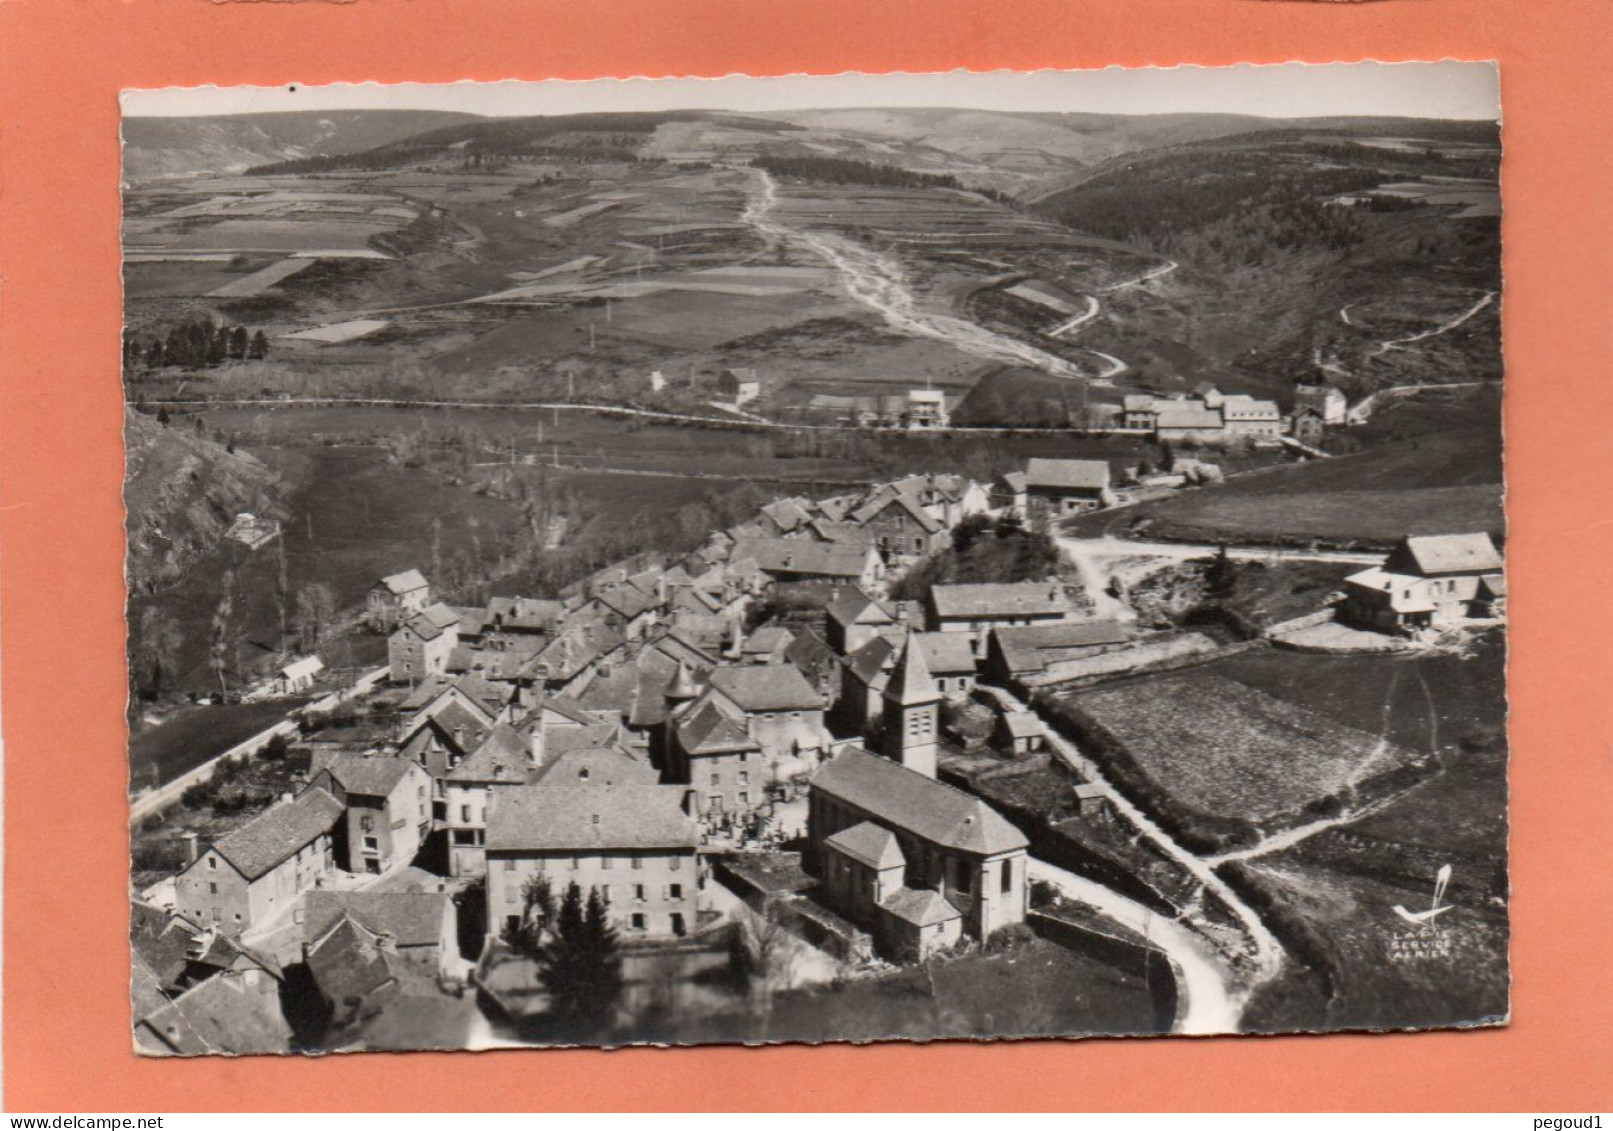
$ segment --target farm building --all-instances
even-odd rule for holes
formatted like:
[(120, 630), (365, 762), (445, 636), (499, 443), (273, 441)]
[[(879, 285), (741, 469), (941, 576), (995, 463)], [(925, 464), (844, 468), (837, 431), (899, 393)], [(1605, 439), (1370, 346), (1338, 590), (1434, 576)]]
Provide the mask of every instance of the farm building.
[(1469, 618), (1504, 617), (1506, 590), (1502, 559), (1488, 535), (1481, 532), (1455, 535), (1413, 536), (1404, 539), (1388, 556), (1383, 565), (1356, 573), (1345, 580), (1346, 598), (1340, 617), (1356, 626), (1388, 632), (1415, 630)]
[(991, 632), (984, 662), (985, 672), (991, 680), (1005, 686), (1014, 686), (1026, 676), (1041, 675), (1057, 663), (1084, 658), (1123, 645), (1128, 640), (1123, 627), (1115, 620), (1097, 619), (1022, 627), (998, 627)]
[(716, 389), (719, 394), (729, 399), (737, 408), (757, 399), (761, 392), (761, 383), (754, 368), (732, 368), (724, 371), (717, 379)]
[(1028, 461), (1024, 475), (1026, 501), (1039, 500), (1045, 503), (1055, 515), (1071, 515), (1100, 508), (1112, 504), (1111, 471), (1107, 461), (1033, 458)]
[(325, 667), (321, 658), (317, 656), (306, 656), (289, 662), (280, 669), (275, 682), (278, 693), (290, 695), (308, 690)]
[(1342, 425), (1346, 422), (1348, 405), (1345, 395), (1340, 389), (1328, 384), (1309, 384), (1301, 383), (1295, 388), (1294, 411), (1296, 418), (1302, 410), (1309, 409), (1315, 411), (1324, 426)]
[(272, 541), (281, 531), (281, 524), (274, 520), (260, 518), (250, 513), (243, 512), (238, 514), (225, 533), (225, 537), (238, 542), (252, 550), (258, 549)]

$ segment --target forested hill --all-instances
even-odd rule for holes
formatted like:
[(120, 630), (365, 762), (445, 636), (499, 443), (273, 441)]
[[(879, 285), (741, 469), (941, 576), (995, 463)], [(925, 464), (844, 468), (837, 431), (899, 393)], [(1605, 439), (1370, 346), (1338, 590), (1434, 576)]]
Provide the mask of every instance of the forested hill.
[(231, 174), (268, 162), (343, 154), (369, 149), (451, 123), (476, 119), (474, 115), (451, 112), (416, 110), (357, 110), (282, 112), (194, 117), (128, 117), (122, 123), (124, 178), (135, 181), (202, 174)]

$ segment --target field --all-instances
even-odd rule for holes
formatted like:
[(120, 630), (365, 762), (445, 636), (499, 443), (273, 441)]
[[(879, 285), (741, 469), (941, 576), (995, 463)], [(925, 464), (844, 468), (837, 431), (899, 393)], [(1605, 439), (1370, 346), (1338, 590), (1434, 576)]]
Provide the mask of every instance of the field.
[(1305, 956), (1305, 968), (1290, 967), (1278, 981), (1262, 989), (1252, 1001), (1244, 1021), (1257, 1032), (1323, 1028), (1370, 1029), (1428, 1028), (1499, 1021), (1509, 1013), (1508, 924), (1505, 905), (1451, 892), (1448, 909), (1431, 926), (1413, 927), (1396, 914), (1396, 905), (1415, 912), (1429, 908), (1433, 882), (1432, 869), (1414, 881), (1394, 883), (1346, 871), (1302, 863), (1280, 854), (1262, 859), (1254, 868), (1259, 880), (1301, 922), (1312, 925), (1313, 950)]
[(129, 747), (131, 784), (137, 788), (149, 784), (169, 781), (273, 725), (303, 700), (276, 700), (253, 703), (186, 707), (158, 726), (133, 733)]
[(1061, 706), (1113, 763), (1123, 759), (1139, 772), (1152, 789), (1191, 811), (1269, 828), (1291, 823), (1318, 802), (1351, 794), (1371, 778), (1409, 764), (1412, 755), (1371, 732), (1355, 729), (1227, 678), (1200, 672), (1142, 678), (1059, 695)]
[[(1124, 512), (1124, 522), (1140, 533), (1199, 541), (1331, 543), (1384, 547), (1409, 534), (1479, 531), (1504, 534), (1500, 439), (1498, 428), (1466, 428), (1388, 442), (1369, 451), (1317, 461), (1275, 473), (1234, 478), (1224, 484), (1141, 504)], [(1087, 525), (1109, 524), (1117, 515), (1085, 519)]]

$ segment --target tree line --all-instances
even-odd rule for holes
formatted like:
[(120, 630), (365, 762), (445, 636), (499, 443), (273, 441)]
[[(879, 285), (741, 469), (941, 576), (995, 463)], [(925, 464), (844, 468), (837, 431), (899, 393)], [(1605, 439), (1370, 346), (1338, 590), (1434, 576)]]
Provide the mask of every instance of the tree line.
[(197, 318), (172, 326), (165, 335), (133, 332), (125, 335), (123, 343), (123, 363), (125, 373), (169, 367), (194, 369), (215, 367), (228, 361), (263, 360), (269, 356), (269, 341), (263, 330), (252, 331), (244, 325), (223, 325), (214, 323), (210, 318)]
[(994, 199), (1000, 198), (994, 190), (973, 189), (951, 174), (923, 172), (894, 166), (838, 157), (809, 155), (795, 156), (769, 154), (755, 157), (750, 164), (776, 176), (836, 184), (850, 184), (892, 188), (938, 188), (979, 192)]

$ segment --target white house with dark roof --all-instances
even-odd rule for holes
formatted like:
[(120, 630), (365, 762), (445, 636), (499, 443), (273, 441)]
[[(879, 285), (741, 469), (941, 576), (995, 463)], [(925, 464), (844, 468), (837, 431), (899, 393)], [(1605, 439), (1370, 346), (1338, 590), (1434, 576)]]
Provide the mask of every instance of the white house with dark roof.
[(846, 749), (813, 774), (810, 797), (807, 866), (820, 879), (823, 898), (839, 913), (871, 930), (887, 953), (920, 958), (964, 935), (983, 939), (1000, 928), (1024, 921), (1027, 905), (1027, 838), (984, 801), (887, 759), (854, 747)]
[(371, 622), (380, 627), (389, 628), (411, 615), (425, 609), (430, 602), (430, 585), (418, 569), (410, 569), (382, 578), (371, 587), (367, 594), (366, 602)]
[(234, 935), (264, 926), (292, 907), (298, 896), (334, 867), (333, 838), (345, 808), (329, 792), (316, 786), (305, 790), (294, 799), (281, 802), (213, 844), (175, 877), (175, 911), (196, 923)]
[(1358, 572), (1345, 579), (1346, 599), (1340, 611), (1340, 619), (1363, 628), (1394, 632), (1420, 629), (1470, 618), (1489, 618), (1505, 616), (1506, 590), (1503, 559), (1487, 533), (1408, 536), (1391, 551), (1382, 566)]
[(681, 788), (623, 782), (539, 783), (499, 790), (487, 820), (487, 922), (493, 932), (523, 922), (525, 884), (541, 875), (547, 878), (557, 901), (573, 883), (584, 896), (596, 889), (605, 903), (611, 920), (625, 940), (679, 937), (696, 929), (699, 909), (698, 826), (683, 812)]

